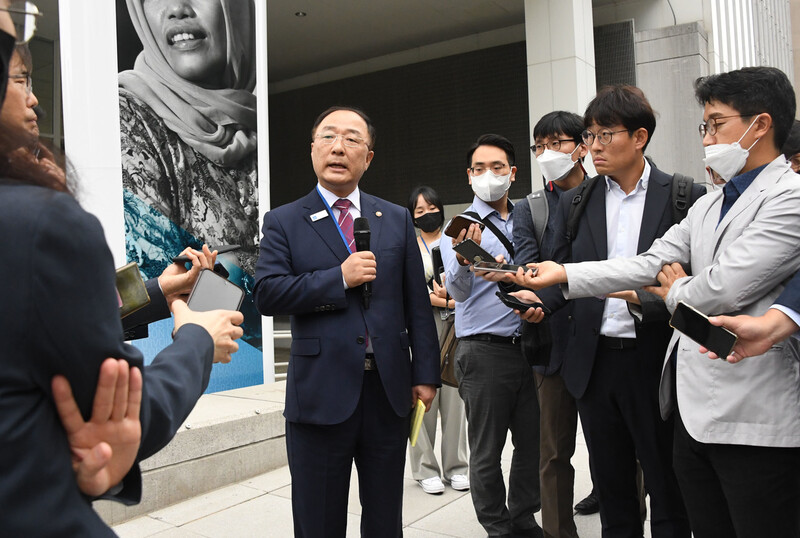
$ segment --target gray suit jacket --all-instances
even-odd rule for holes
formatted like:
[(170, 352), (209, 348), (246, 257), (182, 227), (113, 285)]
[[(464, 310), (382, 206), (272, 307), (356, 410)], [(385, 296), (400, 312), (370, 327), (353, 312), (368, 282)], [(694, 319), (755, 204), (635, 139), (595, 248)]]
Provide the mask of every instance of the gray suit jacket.
[[(710, 315), (729, 314), (761, 315), (772, 305), (800, 264), (800, 176), (793, 173), (783, 157), (779, 157), (761, 172), (718, 224), (723, 192), (710, 193), (698, 200), (682, 223), (674, 226), (645, 253), (632, 258), (566, 265), (569, 284), (563, 288), (567, 298), (591, 296), (653, 284), (663, 264), (675, 262), (691, 265), (693, 276), (679, 280), (671, 288), (666, 303), (671, 312), (681, 300)], [(678, 345), (675, 386), (669, 371), (669, 350), (662, 371), (660, 398), (662, 416), (667, 417), (675, 405), (675, 393), (687, 431), (699, 442), (781, 447), (800, 447), (800, 348), (794, 338), (776, 346), (762, 356), (750, 358), (734, 365), (718, 360), (710, 360), (699, 352), (697, 344), (675, 331), (668, 349)]]

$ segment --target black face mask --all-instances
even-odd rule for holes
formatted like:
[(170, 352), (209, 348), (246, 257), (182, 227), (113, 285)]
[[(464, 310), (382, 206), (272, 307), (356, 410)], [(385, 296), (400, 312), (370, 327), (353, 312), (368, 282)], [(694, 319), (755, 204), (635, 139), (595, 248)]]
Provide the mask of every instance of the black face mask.
[(0, 106), (2, 106), (7, 88), (9, 66), (11, 57), (13, 53), (15, 45), (15, 38), (4, 31), (0, 30)]
[(431, 233), (441, 228), (443, 221), (443, 216), (441, 211), (435, 211), (426, 213), (414, 219), (415, 226), (427, 233)]

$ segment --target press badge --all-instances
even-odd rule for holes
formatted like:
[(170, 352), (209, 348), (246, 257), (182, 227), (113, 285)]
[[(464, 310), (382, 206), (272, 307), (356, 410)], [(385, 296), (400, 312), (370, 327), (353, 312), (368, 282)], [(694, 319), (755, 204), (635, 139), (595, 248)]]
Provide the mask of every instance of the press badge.
[(310, 216), (311, 222), (315, 222), (329, 216), (327, 210), (323, 210), (318, 212), (311, 215)]

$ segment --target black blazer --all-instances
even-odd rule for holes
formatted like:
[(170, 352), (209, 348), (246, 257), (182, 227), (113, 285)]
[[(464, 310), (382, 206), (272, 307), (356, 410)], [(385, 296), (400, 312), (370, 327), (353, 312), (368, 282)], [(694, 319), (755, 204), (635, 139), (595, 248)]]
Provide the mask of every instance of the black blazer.
[[(565, 193), (560, 199), (556, 218), (553, 222), (554, 227), (554, 261), (561, 263), (607, 260), (607, 241), (605, 191), (605, 181), (601, 176), (591, 192), (590, 197), (579, 220), (574, 240), (570, 243), (566, 237), (566, 223), (569, 211), (576, 189)], [(592, 297), (572, 300), (572, 311), (568, 317), (568, 341), (565, 351), (561, 374), (567, 388), (575, 398), (582, 397), (590, 380), (597, 348), (605, 300)], [(650, 175), (636, 253), (646, 252), (655, 239), (662, 236), (673, 224), (671, 201), (672, 177), (651, 166)], [(657, 385), (665, 352), (672, 331), (662, 315), (647, 315), (662, 312), (663, 308), (649, 305), (643, 310), (644, 316), (636, 325), (637, 348), (643, 360), (653, 361), (652, 371)], [(558, 286), (538, 291), (539, 298), (550, 308), (562, 308), (567, 302)], [(691, 195), (692, 203), (706, 191), (703, 186), (694, 184)]]
[[(0, 179), (0, 279), (3, 299), (0, 313), (0, 447), (0, 534), (12, 536), (114, 536), (78, 489), (73, 474), (68, 443), (52, 400), (51, 381), (56, 373), (67, 376), (84, 419), (90, 416), (101, 361), (109, 357), (124, 358), (142, 368), (142, 354), (135, 348), (124, 343), (115, 288), (114, 264), (98, 220), (83, 210), (71, 196), (47, 189)], [(173, 344), (160, 353), (144, 371), (144, 392), (141, 413), (143, 436), (139, 460), (156, 452), (170, 440), (208, 384), (213, 354), (213, 342), (204, 328), (188, 324), (176, 333)], [(141, 488), (136, 465), (125, 481), (118, 499), (128, 503), (138, 502)]]

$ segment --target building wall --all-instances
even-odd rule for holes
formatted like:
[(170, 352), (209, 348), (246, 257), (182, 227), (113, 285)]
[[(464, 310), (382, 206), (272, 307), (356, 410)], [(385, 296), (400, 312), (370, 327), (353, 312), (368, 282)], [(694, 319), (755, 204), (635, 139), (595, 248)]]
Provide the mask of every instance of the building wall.
[(466, 174), (466, 149), (483, 133), (497, 133), (508, 137), (516, 147), (518, 178), (511, 191), (512, 198), (519, 198), (530, 192), (530, 158), (525, 43), (510, 44), (384, 70), (270, 95), (271, 196), (273, 208), (308, 193), (316, 183), (310, 160), (310, 129), (317, 115), (331, 105), (344, 104), (362, 107), (372, 119), (377, 129), (375, 157), (360, 185), (365, 191), (405, 206), (412, 187), (422, 184), (433, 186), (446, 204), (467, 203), (473, 198)]
[(678, 172), (691, 176), (698, 182), (706, 182), (706, 174), (704, 169), (702, 144), (697, 127), (702, 120), (702, 109), (694, 98), (693, 83), (695, 79), (709, 73), (707, 36), (700, 23), (694, 22), (687, 24), (637, 32), (635, 36), (638, 86), (642, 89), (657, 113), (657, 127), (646, 153), (651, 156), (659, 168), (670, 173)]

